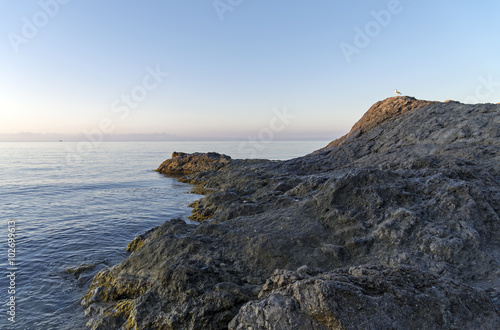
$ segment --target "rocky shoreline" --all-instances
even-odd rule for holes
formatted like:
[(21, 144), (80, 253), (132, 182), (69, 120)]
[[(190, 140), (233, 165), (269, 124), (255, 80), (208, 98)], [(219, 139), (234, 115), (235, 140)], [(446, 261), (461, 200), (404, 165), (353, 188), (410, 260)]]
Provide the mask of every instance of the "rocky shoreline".
[(414, 328), (437, 329), (499, 329), (500, 322), (500, 106), (492, 104), (467, 105), (456, 102), (430, 102), (407, 97), (394, 97), (375, 103), (347, 135), (308, 155), (287, 161), (239, 160), (215, 153), (199, 154), (175, 153), (156, 170), (195, 185), (194, 192), (206, 195), (193, 204), (192, 220), (199, 221), (200, 225), (190, 225), (179, 219), (172, 220), (137, 237), (127, 248), (132, 254), (120, 264), (99, 272), (82, 300), (91, 329), (403, 329)]

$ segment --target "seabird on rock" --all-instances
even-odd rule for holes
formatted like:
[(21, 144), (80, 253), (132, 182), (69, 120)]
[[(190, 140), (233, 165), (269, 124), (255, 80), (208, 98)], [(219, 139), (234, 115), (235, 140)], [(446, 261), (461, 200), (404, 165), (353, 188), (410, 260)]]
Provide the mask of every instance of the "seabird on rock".
[(399, 96), (402, 94), (396, 89), (395, 90), (395, 94)]

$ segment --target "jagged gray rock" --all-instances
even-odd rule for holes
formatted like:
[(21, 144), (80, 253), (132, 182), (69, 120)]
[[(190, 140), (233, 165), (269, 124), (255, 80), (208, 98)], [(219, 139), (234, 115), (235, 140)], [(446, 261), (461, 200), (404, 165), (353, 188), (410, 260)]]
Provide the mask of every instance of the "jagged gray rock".
[[(182, 165), (176, 160), (165, 164), (174, 164), (175, 174), (192, 173), (181, 180), (197, 184), (196, 190), (207, 195), (193, 205), (194, 218), (203, 222), (198, 227), (179, 220), (167, 222), (154, 231), (137, 239), (131, 256), (121, 264), (99, 273), (82, 301), (94, 329), (106, 329), (111, 324), (120, 324), (125, 329), (212, 329), (245, 327), (279, 329), (295, 324), (300, 328), (394, 328), (417, 327), (437, 329), (496, 327), (499, 323), (500, 247), (500, 106), (491, 104), (471, 105), (422, 101), (407, 97), (394, 97), (375, 104), (346, 138), (309, 155), (284, 162), (260, 160), (231, 160), (223, 156), (182, 155)], [(214, 159), (200, 166), (200, 159)], [(422, 303), (433, 308), (415, 307)], [(410, 313), (420, 313), (417, 319)]]
[(229, 325), (229, 329), (411, 329), (498, 329), (500, 324), (490, 292), (480, 292), (464, 284), (407, 266), (390, 268), (367, 266), (358, 266), (328, 272), (302, 267), (295, 271), (277, 270), (265, 285), (260, 295), (262, 299), (252, 301), (243, 306), (238, 314)]

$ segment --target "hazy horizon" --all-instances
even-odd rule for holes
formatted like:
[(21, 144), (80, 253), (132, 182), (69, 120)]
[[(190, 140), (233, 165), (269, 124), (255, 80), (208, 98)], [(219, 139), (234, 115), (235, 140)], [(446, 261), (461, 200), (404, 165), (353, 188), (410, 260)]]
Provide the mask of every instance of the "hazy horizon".
[[(213, 136), (180, 136), (164, 133), (155, 133), (149, 134), (145, 133), (89, 135), (83, 134), (68, 134), (46, 133), (40, 133), (22, 132), (13, 134), (0, 134), (0, 142), (83, 142), (87, 141), (108, 142), (150, 142), (173, 141), (180, 142), (184, 141), (188, 142), (205, 141), (203, 142), (218, 141), (247, 141), (258, 140), (257, 136), (238, 137), (236, 136), (221, 137)], [(266, 139), (265, 142), (272, 141), (330, 141), (339, 137), (341, 133), (329, 137), (318, 135), (306, 135), (300, 134), (296, 136), (286, 136), (270, 139)]]

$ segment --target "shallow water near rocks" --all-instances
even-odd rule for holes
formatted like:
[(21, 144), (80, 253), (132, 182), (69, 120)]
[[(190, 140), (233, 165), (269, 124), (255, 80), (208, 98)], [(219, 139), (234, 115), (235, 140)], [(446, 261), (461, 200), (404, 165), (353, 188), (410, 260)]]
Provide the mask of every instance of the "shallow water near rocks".
[[(128, 254), (124, 248), (135, 236), (172, 218), (187, 218), (191, 212), (189, 204), (201, 196), (190, 194), (192, 187), (152, 171), (175, 151), (192, 152), (214, 151), (227, 154), (234, 158), (263, 158), (281, 160), (300, 156), (327, 145), (326, 141), (314, 141), (271, 142), (254, 150), (251, 156), (242, 150), (240, 142), (118, 142), (101, 143), (89, 149), (80, 148), (78, 143), (56, 142), (52, 143), (38, 142), (0, 143), (0, 196), (2, 208), (0, 214), (0, 228), (4, 252), (0, 261), (3, 276), (0, 280), (0, 299), (2, 306), (0, 329), (84, 329), (86, 321), (80, 299), (86, 291), (92, 278), (99, 270), (120, 263)], [(8, 320), (7, 308), (9, 280), (6, 275), (8, 271), (7, 236), (8, 221), (15, 221), (16, 235), (15, 276), (15, 324)], [(75, 268), (83, 265), (96, 265), (76, 276), (67, 272), (67, 268)]]

